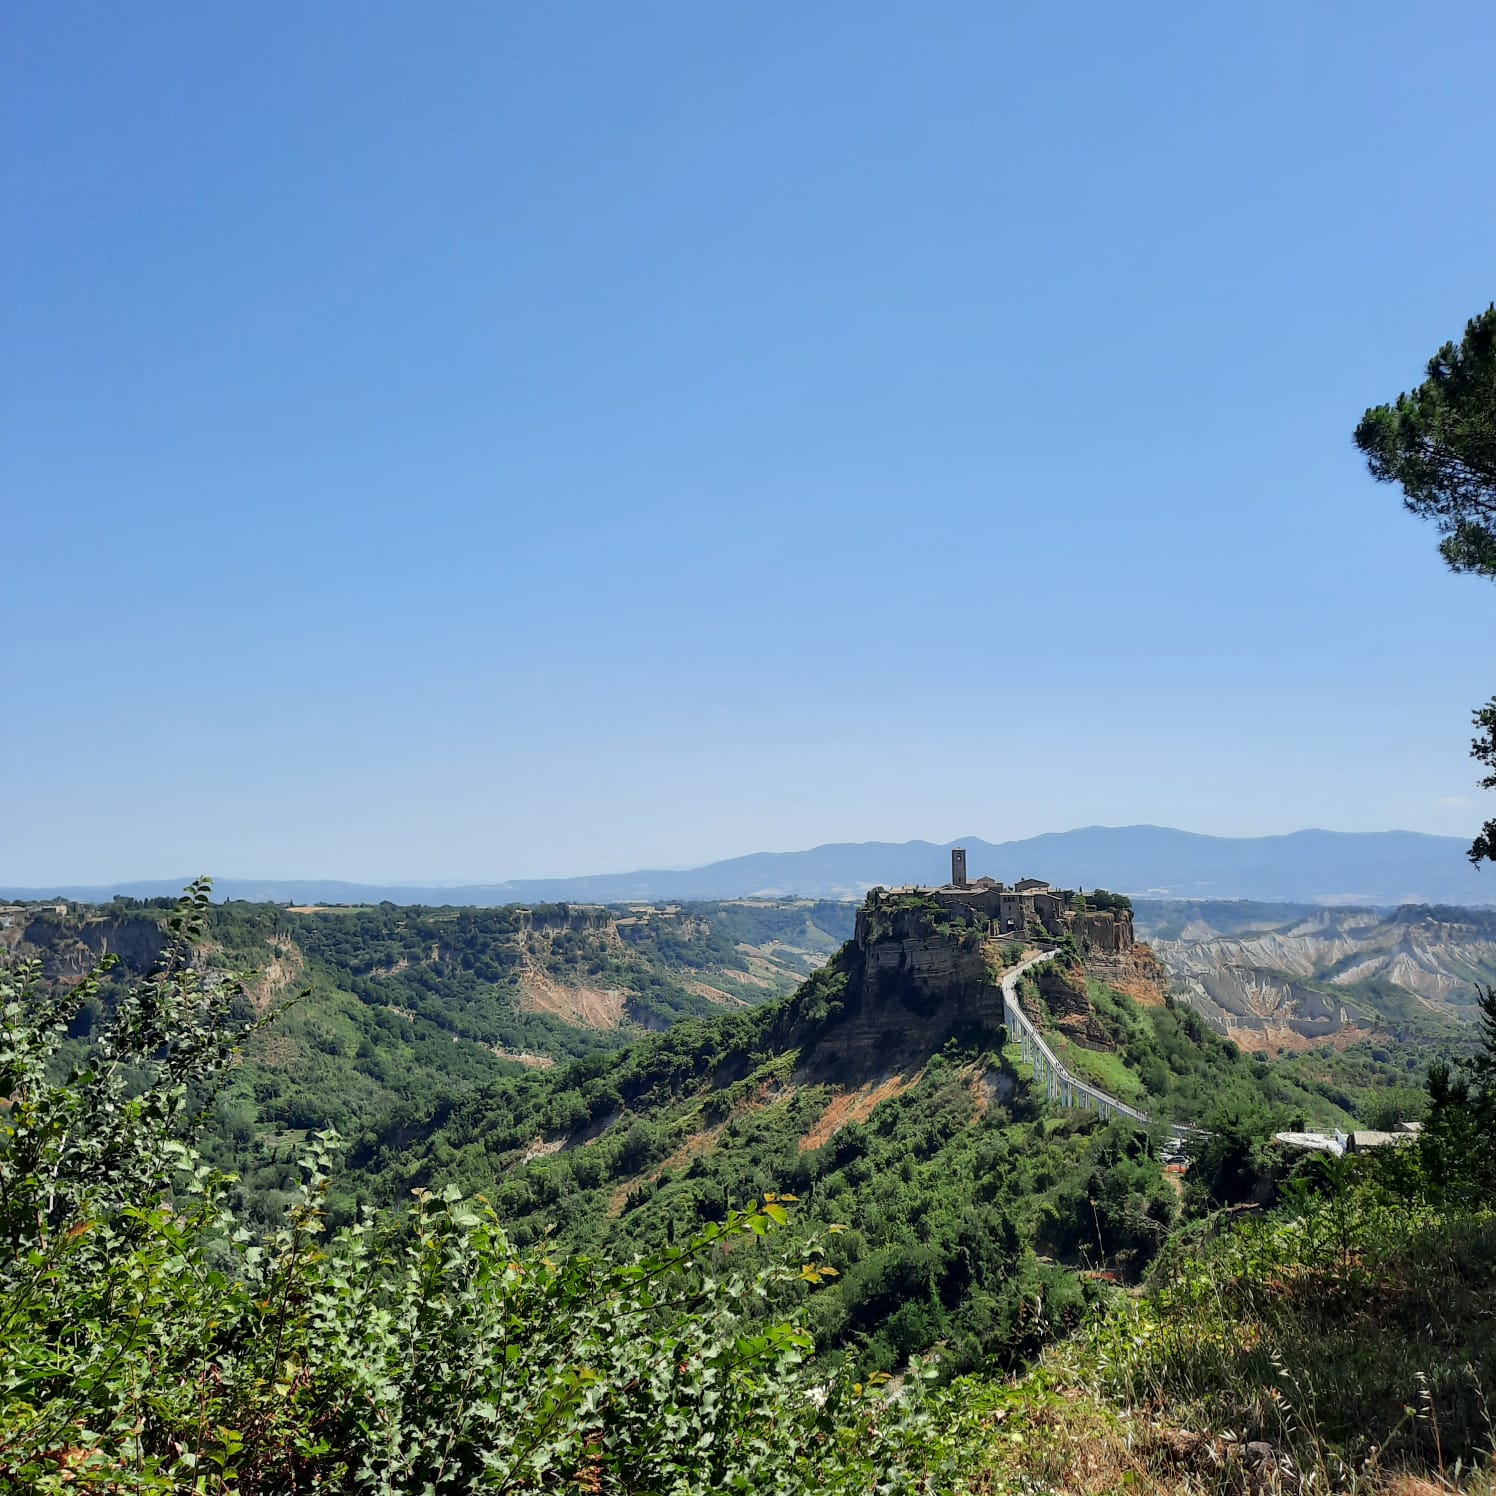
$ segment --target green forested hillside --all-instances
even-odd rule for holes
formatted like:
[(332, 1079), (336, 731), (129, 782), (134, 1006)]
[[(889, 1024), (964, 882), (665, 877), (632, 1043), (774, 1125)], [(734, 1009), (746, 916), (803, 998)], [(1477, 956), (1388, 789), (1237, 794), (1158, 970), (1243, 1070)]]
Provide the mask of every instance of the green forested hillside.
[[(242, 1061), (212, 1098), (213, 1116), (205, 1144), (218, 1162), (250, 1171), (257, 1182), (254, 1209), (273, 1212), (283, 1200), (291, 1153), (311, 1131), (333, 1129), (349, 1137), (452, 1102), (474, 1086), (599, 1051), (616, 1050), (679, 1019), (741, 1008), (788, 992), (851, 932), (851, 906), (794, 901), (744, 903), (588, 910), (560, 905), (521, 909), (332, 908), (311, 910), (238, 903), (212, 905), (196, 958), (208, 974), (242, 969), (251, 973), (234, 1007), (237, 1020), (278, 1015), (245, 1041)], [(11, 906), (0, 936), (13, 958), (38, 957), (47, 983), (74, 983), (106, 949), (121, 960), (72, 1020), (60, 1063), (83, 1057), (117, 993), (148, 969), (163, 946), (161, 926), (174, 902), (120, 900), (106, 906)]]
[[(1153, 1139), (1076, 1114), (1051, 1114), (1028, 1097), (1024, 1065), (990, 1023), (965, 1020), (953, 995), (944, 1011), (875, 995), (866, 975), (873, 951), (849, 944), (790, 996), (791, 970), (812, 966), (851, 924), (847, 906), (797, 903), (618, 909), (296, 909), (228, 903), (208, 911), (207, 969), (252, 968), (236, 1010), (246, 1020), (306, 993), (247, 1040), (242, 1062), (212, 1096), (206, 1154), (240, 1175), (239, 1206), (250, 1220), (275, 1221), (296, 1192), (297, 1159), (311, 1133), (337, 1131), (347, 1152), (331, 1198), (337, 1219), (449, 1185), (491, 1199), (515, 1240), (624, 1253), (662, 1246), (715, 1220), (733, 1203), (771, 1191), (800, 1195), (802, 1223), (845, 1226), (833, 1249), (842, 1278), (816, 1299), (817, 1340), (884, 1369), (942, 1339), (960, 1364), (1023, 1355), (1079, 1313), (1092, 1269), (1138, 1274), (1162, 1242), (1179, 1208)], [(1346, 1125), (1386, 1078), (1375, 1066), (1359, 1092), (1332, 1076), (1243, 1056), (1187, 1008), (1133, 999), (1074, 965), (1025, 990), (1072, 1070), (1166, 1121)], [(161, 909), (119, 906), (43, 926), (55, 966), (73, 938), (149, 956)], [(977, 935), (947, 915), (912, 910), (917, 941), (966, 945)], [(108, 990), (79, 1013), (65, 1054), (83, 1054), (109, 1001)], [(869, 1049), (847, 1040), (879, 1002), (890, 1003), (888, 1038)], [(1062, 1009), (1086, 1008), (1089, 1038), (1062, 1026)], [(886, 920), (869, 938), (893, 939)]]
[(1238, 1050), (1148, 988), (1140, 959), (1124, 992), (1087, 972), (1085, 952), (1063, 948), (1024, 985), (1022, 1003), (1074, 1063), (1167, 1116), (1201, 1123), (1184, 1187), (1159, 1164), (1161, 1133), (1049, 1108), (990, 1012), (995, 970), (1019, 954), (914, 898), (896, 899), (790, 997), (673, 1027), (548, 1070), (518, 1068), (370, 1125), (348, 1144), (250, 1130), (245, 1178), (219, 1175), (191, 1149), (204, 1121), (209, 1154), (227, 1148), (222, 1116), (194, 1110), (228, 1078), (237, 1012), (251, 1019), (263, 996), (218, 965), (237, 937), (196, 898), (141, 979), (126, 968), (60, 981), (78, 952), (56, 947), (51, 978), (7, 976), (0, 1050), (0, 1220), (13, 1248), (0, 1262), (7, 1400), (0, 1418), (0, 1490), (203, 1490), (223, 1494), (305, 1489), (650, 1491), (910, 1492), (1372, 1490), (1405, 1466), (1459, 1489), (1487, 1447), (1496, 1306), (1489, 1291), (1496, 996), (1483, 1000), (1485, 1053), (1469, 1077), (1431, 1074), (1425, 1140), (1329, 1170), (1264, 1146), (1273, 1127), (1342, 1115), (1334, 1096)]
[[(720, 1218), (731, 1203), (769, 1191), (794, 1193), (803, 1223), (844, 1226), (828, 1250), (841, 1276), (818, 1295), (810, 1319), (821, 1347), (844, 1347), (863, 1368), (884, 1369), (941, 1340), (953, 1365), (1022, 1357), (1080, 1315), (1096, 1270), (1136, 1277), (1160, 1247), (1181, 1206), (1159, 1160), (1158, 1139), (1127, 1125), (1101, 1126), (1091, 1114), (1051, 1112), (1028, 1093), (1026, 1069), (999, 1029), (971, 1026), (960, 1002), (886, 990), (870, 973), (889, 968), (894, 956), (873, 946), (849, 945), (792, 997), (753, 1011), (682, 1023), (616, 1054), (597, 1053), (550, 1072), (505, 1077), (355, 1141), (341, 1208), (390, 1203), (445, 1182), (490, 1199), (519, 1243), (545, 1240), (613, 1255), (660, 1247)], [(1190, 1009), (1137, 1001), (1073, 965), (1070, 988), (1088, 996), (1093, 1028), (1089, 1048), (1065, 1043), (1077, 1069), (1169, 1119), (1234, 1128), (1353, 1124), (1341, 1091), (1299, 1082), (1214, 1037)], [(916, 944), (969, 941), (973, 932), (937, 913), (915, 929)], [(879, 1046), (871, 1059), (847, 1035), (870, 1024), (904, 1036)], [(1207, 1204), (1211, 1178), (1229, 1188), (1232, 1164), (1217, 1163), (1194, 1188)], [(1048, 1009), (1037, 986), (1026, 997), (1036, 1014)]]

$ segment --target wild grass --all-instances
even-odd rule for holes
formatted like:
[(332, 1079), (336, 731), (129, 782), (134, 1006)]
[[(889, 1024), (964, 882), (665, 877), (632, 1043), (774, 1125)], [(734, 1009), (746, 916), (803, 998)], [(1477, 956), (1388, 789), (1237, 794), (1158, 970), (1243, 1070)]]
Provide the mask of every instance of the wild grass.
[(976, 1439), (970, 1489), (982, 1493), (1037, 1488), (1086, 1494), (1127, 1489), (1175, 1493), (1318, 1492), (1496, 1492), (1496, 1211), (1451, 1211), (1391, 1202), (1351, 1179), (1348, 1170), (1319, 1193), (1302, 1187), (1273, 1215), (1218, 1216), (1174, 1237), (1141, 1291), (1116, 1295), (1080, 1334), (1049, 1352), (1036, 1370), (1002, 1387), (976, 1382), (952, 1390)]
[(1327, 1490), (1378, 1469), (1410, 1469), (1454, 1482), (1493, 1452), (1493, 1410), (1496, 1400), (1496, 1212), (1458, 1213), (1377, 1201), (1369, 1192), (1342, 1189), (1300, 1199), (1297, 1210), (1263, 1219), (1247, 1218), (1212, 1236), (1197, 1230), (1172, 1242), (1143, 1296), (1118, 1306), (1092, 1326), (1089, 1344), (1099, 1386), (1127, 1407), (1145, 1412), (1168, 1408), (1171, 1419), (1284, 1450), (1302, 1476), (1313, 1473)]
[(1050, 1034), (1050, 1042), (1061, 1062), (1077, 1077), (1099, 1087), (1119, 1099), (1131, 1104), (1146, 1105), (1147, 1089), (1120, 1054), (1113, 1052), (1088, 1049), (1062, 1034)]

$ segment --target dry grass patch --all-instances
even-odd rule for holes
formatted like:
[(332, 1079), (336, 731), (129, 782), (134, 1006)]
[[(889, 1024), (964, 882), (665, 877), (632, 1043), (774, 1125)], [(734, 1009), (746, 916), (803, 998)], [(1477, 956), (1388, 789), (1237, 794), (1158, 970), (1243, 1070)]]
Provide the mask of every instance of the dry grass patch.
[(1231, 1432), (1199, 1432), (1160, 1414), (1150, 1415), (1114, 1405), (1083, 1385), (1069, 1383), (1049, 1364), (1005, 1383), (958, 1382), (960, 1435), (970, 1451), (968, 1483), (960, 1488), (972, 1496), (1010, 1496), (1014, 1493), (1054, 1493), (1058, 1496), (1106, 1496), (1126, 1492), (1160, 1496), (1322, 1496), (1492, 1496), (1496, 1489), (1490, 1467), (1431, 1474), (1378, 1466), (1373, 1459), (1357, 1470), (1334, 1470), (1312, 1460), (1300, 1467), (1283, 1444), (1242, 1438)]

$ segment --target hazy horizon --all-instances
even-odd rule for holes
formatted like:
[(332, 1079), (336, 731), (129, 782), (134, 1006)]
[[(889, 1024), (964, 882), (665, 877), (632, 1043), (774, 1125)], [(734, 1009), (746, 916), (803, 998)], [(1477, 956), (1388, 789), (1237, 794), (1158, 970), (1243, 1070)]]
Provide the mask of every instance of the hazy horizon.
[[(17, 880), (0, 877), (0, 888), (42, 893), (52, 887), (105, 889), (117, 886), (162, 883), (184, 886), (189, 879), (207, 874), (217, 882), (357, 885), (376, 889), (388, 887), (428, 888), (434, 890), (608, 877), (637, 873), (687, 873), (726, 862), (818, 852), (836, 848), (926, 846), (940, 849), (965, 844), (994, 845), (1095, 831), (1161, 831), (1225, 841), (1249, 841), (1319, 834), (1361, 836), (1413, 836), (1448, 842), (1451, 853), (1464, 863), (1466, 846), (1463, 838), (1392, 827), (1349, 832), (1325, 827), (1303, 827), (1245, 837), (1234, 837), (1148, 823), (1060, 827), (1021, 838), (1001, 838), (968, 832), (941, 840), (929, 837), (849, 839), (806, 846), (746, 848), (700, 862), (669, 865), (632, 862), (616, 867), (589, 866), (556, 873), (537, 874), (522, 870), (471, 878), (445, 878), (329, 876), (316, 871), (277, 870), (248, 872), (235, 868), (154, 870), (113, 878), (63, 877), (28, 885)], [(992, 869), (972, 867), (973, 875)], [(1349, 895), (1334, 894), (1327, 897), (1338, 899)]]

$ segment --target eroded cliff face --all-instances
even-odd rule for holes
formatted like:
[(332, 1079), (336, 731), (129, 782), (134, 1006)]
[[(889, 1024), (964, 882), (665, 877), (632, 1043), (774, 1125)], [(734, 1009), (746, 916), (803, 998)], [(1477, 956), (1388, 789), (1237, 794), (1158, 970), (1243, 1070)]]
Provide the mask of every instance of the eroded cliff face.
[(1348, 1037), (1371, 1034), (1376, 1026), (1363, 1022), (1332, 994), (1303, 986), (1272, 973), (1241, 968), (1203, 972), (1184, 985), (1191, 1004), (1221, 1033), (1249, 1049), (1293, 1048), (1344, 1034)]
[[(995, 1041), (1003, 1019), (1003, 1001), (997, 969), (1005, 941), (984, 939), (979, 929), (952, 919), (948, 910), (923, 907), (880, 907), (871, 899), (858, 918), (853, 945), (846, 956), (848, 976), (841, 1017), (819, 1043), (809, 1065), (819, 1076), (840, 1078), (885, 1075), (939, 1049), (952, 1036), (967, 1042)], [(1112, 1047), (1087, 997), (1087, 976), (1105, 981), (1147, 1001), (1162, 1003), (1161, 971), (1150, 949), (1139, 945), (1117, 953), (1088, 953), (1081, 967), (1055, 962), (1034, 969), (1051, 1022), (1078, 1041), (1094, 1048)]]
[(887, 928), (873, 926), (858, 942), (865, 988), (875, 1001), (899, 1003), (915, 1015), (930, 1017), (953, 1001), (978, 999), (991, 983), (987, 957), (981, 938), (975, 930), (938, 924), (923, 911), (896, 911)]
[(1088, 996), (1087, 985), (1088, 968), (1057, 961), (1037, 967), (1032, 973), (1049, 1020), (1042, 1026), (1055, 1028), (1082, 1046), (1096, 1050), (1111, 1050), (1116, 1046), (1099, 1021)]
[(1167, 989), (1168, 975), (1163, 964), (1151, 946), (1138, 942), (1117, 953), (1087, 947), (1084, 959), (1086, 973), (1091, 978), (1108, 984), (1145, 1006), (1163, 1006)]
[(116, 955), (125, 971), (139, 975), (151, 970), (166, 941), (157, 916), (142, 914), (85, 914), (19, 909), (11, 912), (0, 939), (19, 959), (40, 958), (43, 980), (71, 986), (82, 979), (106, 953)]
[(921, 908), (865, 908), (859, 913), (853, 945), (846, 954), (847, 982), (840, 1018), (817, 1046), (809, 1067), (820, 1077), (885, 1075), (933, 1051), (954, 1035), (985, 1030), (995, 1034), (1002, 1021), (1002, 995), (989, 966), (989, 955), (977, 930), (948, 922), (939, 912)]

